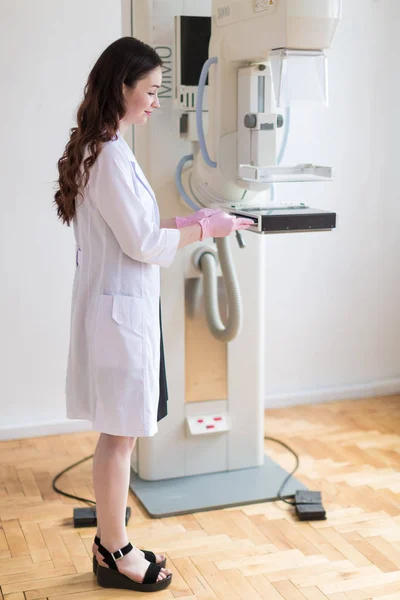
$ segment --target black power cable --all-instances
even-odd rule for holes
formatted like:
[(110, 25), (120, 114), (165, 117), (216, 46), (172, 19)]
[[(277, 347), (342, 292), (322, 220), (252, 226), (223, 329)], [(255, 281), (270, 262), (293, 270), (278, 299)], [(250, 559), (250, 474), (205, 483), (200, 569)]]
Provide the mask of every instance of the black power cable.
[[(288, 475), (283, 482), (277, 494), (278, 499), (292, 506), (296, 506), (296, 502), (291, 502), (287, 500), (281, 496), (281, 492), (284, 487), (286, 483), (294, 474), (297, 470), (299, 466), (299, 459), (297, 454), (287, 445), (283, 442), (277, 439), (268, 436), (264, 436), (264, 439), (268, 440), (273, 441), (283, 446), (292, 453), (296, 460), (296, 465), (292, 472), (288, 474)], [(294, 499), (294, 494), (288, 497)]]
[(55, 476), (52, 482), (52, 486), (54, 490), (64, 496), (75, 499), (80, 501), (85, 502), (90, 505), (96, 505), (95, 501), (79, 497), (68, 493), (63, 491), (56, 486), (56, 483), (60, 477), (73, 468), (94, 457), (93, 453), (92, 455), (86, 457), (68, 467), (61, 472)]

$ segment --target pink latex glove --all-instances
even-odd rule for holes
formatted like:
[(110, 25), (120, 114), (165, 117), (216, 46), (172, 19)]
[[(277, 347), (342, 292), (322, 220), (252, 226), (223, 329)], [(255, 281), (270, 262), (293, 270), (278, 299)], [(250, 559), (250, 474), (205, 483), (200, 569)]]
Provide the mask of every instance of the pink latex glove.
[(216, 213), (221, 211), (205, 208), (193, 213), (186, 217), (175, 217), (176, 227), (178, 229), (192, 225), (198, 223), (202, 219)]
[(235, 217), (222, 211), (218, 211), (210, 216), (205, 217), (199, 221), (202, 230), (201, 241), (209, 237), (219, 238), (228, 236), (234, 231), (248, 228), (255, 223), (250, 219), (242, 217)]

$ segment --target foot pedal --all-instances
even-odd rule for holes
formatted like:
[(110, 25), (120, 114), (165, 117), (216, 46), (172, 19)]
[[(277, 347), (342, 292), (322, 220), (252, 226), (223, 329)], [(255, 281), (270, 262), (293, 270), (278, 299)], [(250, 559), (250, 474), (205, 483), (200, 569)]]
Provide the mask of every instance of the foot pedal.
[(312, 491), (298, 490), (295, 494), (295, 507), (298, 518), (302, 521), (321, 520), (326, 520), (326, 512), (323, 507), (322, 503), (321, 492)]
[[(92, 527), (97, 525), (96, 508), (94, 507), (83, 507), (79, 508), (74, 508), (73, 513), (73, 522), (75, 528), (84, 527)], [(125, 521), (126, 526), (131, 515), (131, 508), (127, 506), (126, 510)]]

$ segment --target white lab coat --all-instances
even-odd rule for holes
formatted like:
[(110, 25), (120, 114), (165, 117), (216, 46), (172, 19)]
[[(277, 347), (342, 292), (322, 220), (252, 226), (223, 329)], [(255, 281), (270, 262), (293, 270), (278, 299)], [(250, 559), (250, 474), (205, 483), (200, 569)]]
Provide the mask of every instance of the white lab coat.
[(159, 395), (160, 339), (159, 310), (160, 284), (160, 266), (168, 267), (174, 259), (180, 238), (179, 230), (159, 228), (160, 218), (155, 196), (132, 152), (119, 132), (117, 140), (105, 143), (91, 170), (88, 184), (83, 190), (83, 199), (78, 195), (76, 215), (73, 222), (76, 244), (76, 272), (73, 286), (70, 341), (66, 386), (67, 418), (90, 420), (94, 430), (115, 435), (138, 437), (154, 435), (157, 431), (157, 412)]

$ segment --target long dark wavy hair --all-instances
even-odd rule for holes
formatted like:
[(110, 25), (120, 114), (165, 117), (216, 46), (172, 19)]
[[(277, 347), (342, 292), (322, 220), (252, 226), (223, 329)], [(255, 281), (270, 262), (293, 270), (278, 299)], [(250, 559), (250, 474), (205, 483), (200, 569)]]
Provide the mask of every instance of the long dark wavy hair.
[[(58, 161), (58, 188), (54, 196), (58, 218), (65, 224), (70, 225), (76, 210), (76, 199), (80, 189), (87, 185), (90, 169), (96, 160), (104, 143), (114, 139), (119, 127), (119, 122), (124, 116), (126, 112), (123, 93), (123, 84), (132, 89), (136, 86), (137, 82), (158, 66), (162, 67), (162, 59), (152, 47), (132, 37), (124, 37), (117, 40), (107, 47), (98, 59), (90, 73), (84, 91), (84, 97), (77, 111), (77, 126), (70, 130), (70, 138), (61, 157)], [(86, 146), (88, 149), (88, 157), (82, 162)]]

